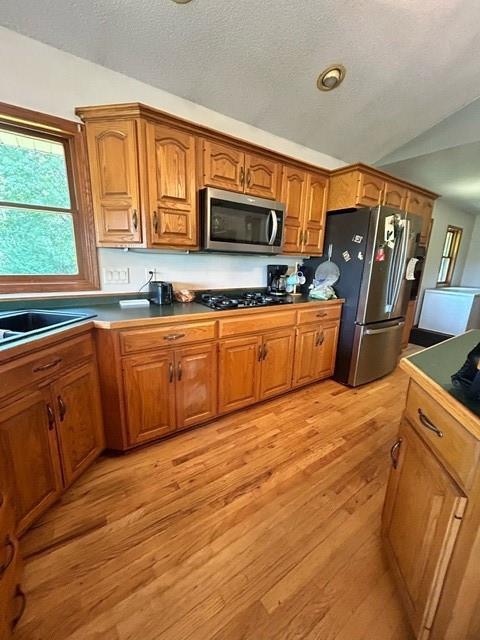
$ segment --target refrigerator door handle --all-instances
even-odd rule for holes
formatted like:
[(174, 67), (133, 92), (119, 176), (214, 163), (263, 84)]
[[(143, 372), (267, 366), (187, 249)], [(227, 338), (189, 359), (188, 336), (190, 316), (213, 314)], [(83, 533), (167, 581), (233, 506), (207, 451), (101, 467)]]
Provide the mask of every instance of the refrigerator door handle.
[(388, 332), (395, 328), (403, 326), (406, 323), (403, 321), (400, 322), (381, 329), (368, 329), (363, 333), (366, 335), (375, 335)]
[(409, 241), (410, 235), (410, 222), (407, 217), (405, 221), (404, 236), (403, 241), (402, 252), (400, 257), (399, 270), (397, 275), (397, 279), (392, 303), (392, 310), (394, 309), (398, 302), (400, 295), (406, 267), (406, 261)]

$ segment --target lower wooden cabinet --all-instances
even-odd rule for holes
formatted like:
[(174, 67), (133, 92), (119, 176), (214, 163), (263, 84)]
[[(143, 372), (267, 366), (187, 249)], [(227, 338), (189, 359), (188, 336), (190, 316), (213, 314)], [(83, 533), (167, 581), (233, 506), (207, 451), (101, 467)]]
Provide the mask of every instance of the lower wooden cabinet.
[[(50, 378), (45, 378), (39, 388), (29, 380), (19, 396), (7, 404), (6, 398), (0, 410), (0, 460), (5, 462), (12, 488), (16, 515), (16, 532), (21, 534), (59, 497), (61, 493), (99, 454), (104, 447), (104, 437), (98, 377), (95, 357), (89, 356), (69, 366), (68, 360), (58, 359), (51, 362), (61, 361), (66, 370), (52, 373)], [(44, 366), (45, 356), (41, 350), (36, 358), (30, 358), (28, 366), (35, 371)], [(67, 350), (68, 342), (61, 345)], [(51, 363), (47, 361), (47, 369)]]
[(22, 532), (59, 497), (62, 490), (62, 477), (54, 414), (49, 389), (42, 391), (35, 391), (10, 405), (1, 411), (0, 424), (0, 440), (1, 456), (7, 463), (7, 469), (13, 488), (17, 527), (17, 531)]
[(203, 422), (215, 416), (217, 407), (217, 346), (214, 342), (206, 345), (187, 347), (175, 350), (156, 351), (150, 354), (134, 356), (123, 359), (124, 390), (127, 410), (127, 427), (129, 444), (134, 445), (153, 440), (179, 429)]
[(260, 388), (260, 398), (262, 399), (277, 395), (290, 389), (292, 384), (292, 375), (295, 335), (294, 330), (285, 330), (266, 335), (263, 339), (263, 345), (261, 375)]
[(233, 338), (221, 341), (219, 347), (219, 413), (226, 413), (254, 403), (258, 400), (259, 393), (260, 367), (262, 355), (262, 336), (247, 336), (239, 338)]
[(11, 635), (21, 618), (25, 607), (25, 596), (21, 587), (21, 581), (23, 566), (20, 556), (18, 540), (15, 533), (15, 517), (13, 501), (13, 491), (11, 483), (11, 476), (5, 465), (0, 470), (0, 640), (9, 640)]
[(404, 420), (397, 440), (393, 446), (391, 454), (393, 463), (384, 506), (382, 532), (387, 553), (401, 592), (406, 610), (416, 638), (423, 640), (428, 638), (437, 608), (447, 569), (453, 550), (467, 500), (465, 495), (410, 424)]
[(297, 329), (293, 377), (293, 386), (298, 386), (312, 382), (319, 379), (328, 377), (332, 375), (335, 367), (336, 352), (337, 348), (339, 326), (337, 322), (321, 325), (306, 325)]
[(88, 467), (104, 448), (104, 439), (97, 367), (93, 360), (84, 365), (69, 372), (60, 380), (54, 383), (51, 390), (55, 407), (55, 419), (59, 441), (64, 485), (68, 486)]

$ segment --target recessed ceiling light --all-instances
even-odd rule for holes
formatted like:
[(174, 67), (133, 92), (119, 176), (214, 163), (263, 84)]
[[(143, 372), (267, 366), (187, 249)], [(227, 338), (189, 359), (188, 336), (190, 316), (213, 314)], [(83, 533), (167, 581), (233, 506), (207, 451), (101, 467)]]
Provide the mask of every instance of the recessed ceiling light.
[(338, 87), (341, 83), (345, 77), (346, 71), (345, 67), (341, 64), (334, 64), (326, 68), (319, 76), (317, 80), (317, 86), (319, 90), (326, 91), (330, 91)]

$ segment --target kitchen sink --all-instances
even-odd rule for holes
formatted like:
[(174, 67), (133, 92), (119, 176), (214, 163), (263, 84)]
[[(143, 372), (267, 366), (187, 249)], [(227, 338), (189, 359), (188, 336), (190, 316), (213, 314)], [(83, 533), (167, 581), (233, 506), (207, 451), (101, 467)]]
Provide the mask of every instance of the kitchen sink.
[(0, 314), (0, 345), (25, 337), (29, 337), (45, 331), (58, 328), (66, 325), (84, 320), (95, 316), (95, 314), (71, 312), (40, 310), (26, 310), (22, 311), (17, 311)]

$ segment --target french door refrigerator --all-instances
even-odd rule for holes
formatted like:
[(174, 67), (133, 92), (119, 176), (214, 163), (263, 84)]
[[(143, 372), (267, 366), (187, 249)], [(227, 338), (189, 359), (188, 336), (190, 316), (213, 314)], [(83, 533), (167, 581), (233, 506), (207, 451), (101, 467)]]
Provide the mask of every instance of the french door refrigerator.
[[(415, 254), (419, 239), (422, 223), (421, 218), (395, 209), (380, 206), (347, 212), (337, 212), (328, 214), (325, 245), (326, 251), (331, 244), (331, 260), (339, 266), (340, 276), (334, 288), (339, 298), (344, 298), (337, 356), (334, 378), (338, 381), (351, 386), (357, 386), (377, 379), (391, 372), (396, 366), (401, 348), (402, 334), (409, 297), (411, 282), (407, 277), (407, 266)], [(308, 283), (312, 282), (317, 266), (328, 258), (308, 258), (303, 264)]]

